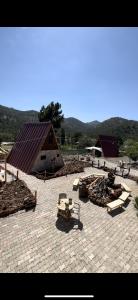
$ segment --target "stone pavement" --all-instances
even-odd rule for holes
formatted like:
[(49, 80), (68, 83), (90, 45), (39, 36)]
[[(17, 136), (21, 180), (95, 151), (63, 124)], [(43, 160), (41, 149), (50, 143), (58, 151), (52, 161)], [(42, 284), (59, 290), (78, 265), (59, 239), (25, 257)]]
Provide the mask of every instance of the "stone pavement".
[[(83, 273), (88, 272), (108, 273), (119, 272), (138, 272), (138, 219), (132, 198), (128, 205), (122, 211), (115, 210), (112, 214), (108, 214), (106, 209), (95, 205), (89, 201), (81, 201), (78, 197), (78, 191), (73, 191), (72, 186), (74, 179), (78, 177), (98, 172), (105, 173), (95, 168), (86, 168), (84, 173), (74, 174), (54, 179), (44, 182), (43, 181), (19, 171), (19, 178), (26, 182), (31, 191), (37, 190), (38, 194), (38, 201), (35, 212), (31, 211), (26, 212), (22, 211), (16, 213), (5, 218), (0, 218), (0, 272), (4, 273), (25, 272), (41, 273), (58, 272), (79, 272)], [(58, 194), (61, 192), (66, 192), (68, 196), (79, 202), (81, 206), (81, 221), (78, 225), (73, 218), (71, 222), (60, 223), (57, 219), (57, 206)], [(138, 195), (138, 185), (133, 181), (116, 176), (116, 182), (125, 181), (133, 190), (132, 196)], [(8, 169), (12, 171), (16, 174), (16, 169), (7, 164)]]

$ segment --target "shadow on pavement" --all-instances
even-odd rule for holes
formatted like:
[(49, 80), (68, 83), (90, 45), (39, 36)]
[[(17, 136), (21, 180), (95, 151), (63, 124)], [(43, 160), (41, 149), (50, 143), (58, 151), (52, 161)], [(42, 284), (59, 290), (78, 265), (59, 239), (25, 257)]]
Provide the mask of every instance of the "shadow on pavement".
[(87, 197), (79, 197), (79, 200), (85, 203), (87, 203), (89, 200), (89, 198)]
[(117, 208), (115, 209), (110, 212), (107, 213), (112, 217), (116, 217), (115, 216), (124, 212), (126, 210), (122, 207)]
[(124, 205), (125, 209), (127, 207), (131, 200), (129, 197), (125, 202)]
[(82, 222), (77, 219), (73, 218), (72, 217), (69, 221), (65, 220), (61, 215), (57, 220), (56, 222), (56, 226), (58, 230), (63, 231), (67, 233), (72, 230), (76, 229), (77, 230), (81, 230), (83, 229), (83, 225)]

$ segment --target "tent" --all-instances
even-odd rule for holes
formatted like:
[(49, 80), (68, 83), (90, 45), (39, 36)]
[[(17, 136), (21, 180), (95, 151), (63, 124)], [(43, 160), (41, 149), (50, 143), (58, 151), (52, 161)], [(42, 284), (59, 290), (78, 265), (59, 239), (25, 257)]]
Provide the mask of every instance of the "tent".
[(97, 147), (93, 146), (91, 147), (87, 147), (84, 149), (88, 149), (86, 150), (91, 151), (92, 155), (94, 156), (98, 156), (98, 157), (102, 156), (102, 154), (103, 152), (101, 147)]
[(86, 147), (85, 149), (92, 151), (92, 150), (96, 150), (102, 152), (102, 148), (93, 146), (91, 147)]

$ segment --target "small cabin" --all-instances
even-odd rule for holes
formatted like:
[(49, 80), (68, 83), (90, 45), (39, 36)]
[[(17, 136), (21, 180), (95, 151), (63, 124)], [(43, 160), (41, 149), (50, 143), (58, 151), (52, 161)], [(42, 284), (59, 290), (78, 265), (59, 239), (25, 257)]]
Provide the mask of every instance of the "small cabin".
[(13, 147), (7, 158), (7, 162), (17, 168), (30, 175), (32, 172), (40, 172), (45, 170), (48, 171), (53, 171), (63, 166), (64, 162), (58, 146), (55, 134), (54, 129), (51, 122), (39, 122), (37, 123), (25, 123), (20, 133), (19, 134)]
[(95, 147), (99, 147), (101, 150), (102, 148), (102, 152), (98, 151), (95, 150), (95, 154), (96, 156), (113, 157), (118, 157), (119, 153), (118, 141), (116, 137), (113, 136), (99, 135), (98, 139), (95, 145)]

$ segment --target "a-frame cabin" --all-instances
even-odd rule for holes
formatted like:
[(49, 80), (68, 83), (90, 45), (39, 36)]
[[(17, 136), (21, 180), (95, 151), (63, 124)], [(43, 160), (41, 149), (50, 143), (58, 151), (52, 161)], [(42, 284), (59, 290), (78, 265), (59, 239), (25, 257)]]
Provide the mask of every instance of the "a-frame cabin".
[(52, 124), (49, 122), (41, 122), (37, 123), (25, 123), (22, 130), (21, 130), (13, 147), (7, 158), (7, 162), (12, 165), (26, 173), (29, 174), (33, 172), (37, 172), (45, 170), (49, 171), (58, 168), (62, 167), (64, 164), (57, 142)]

